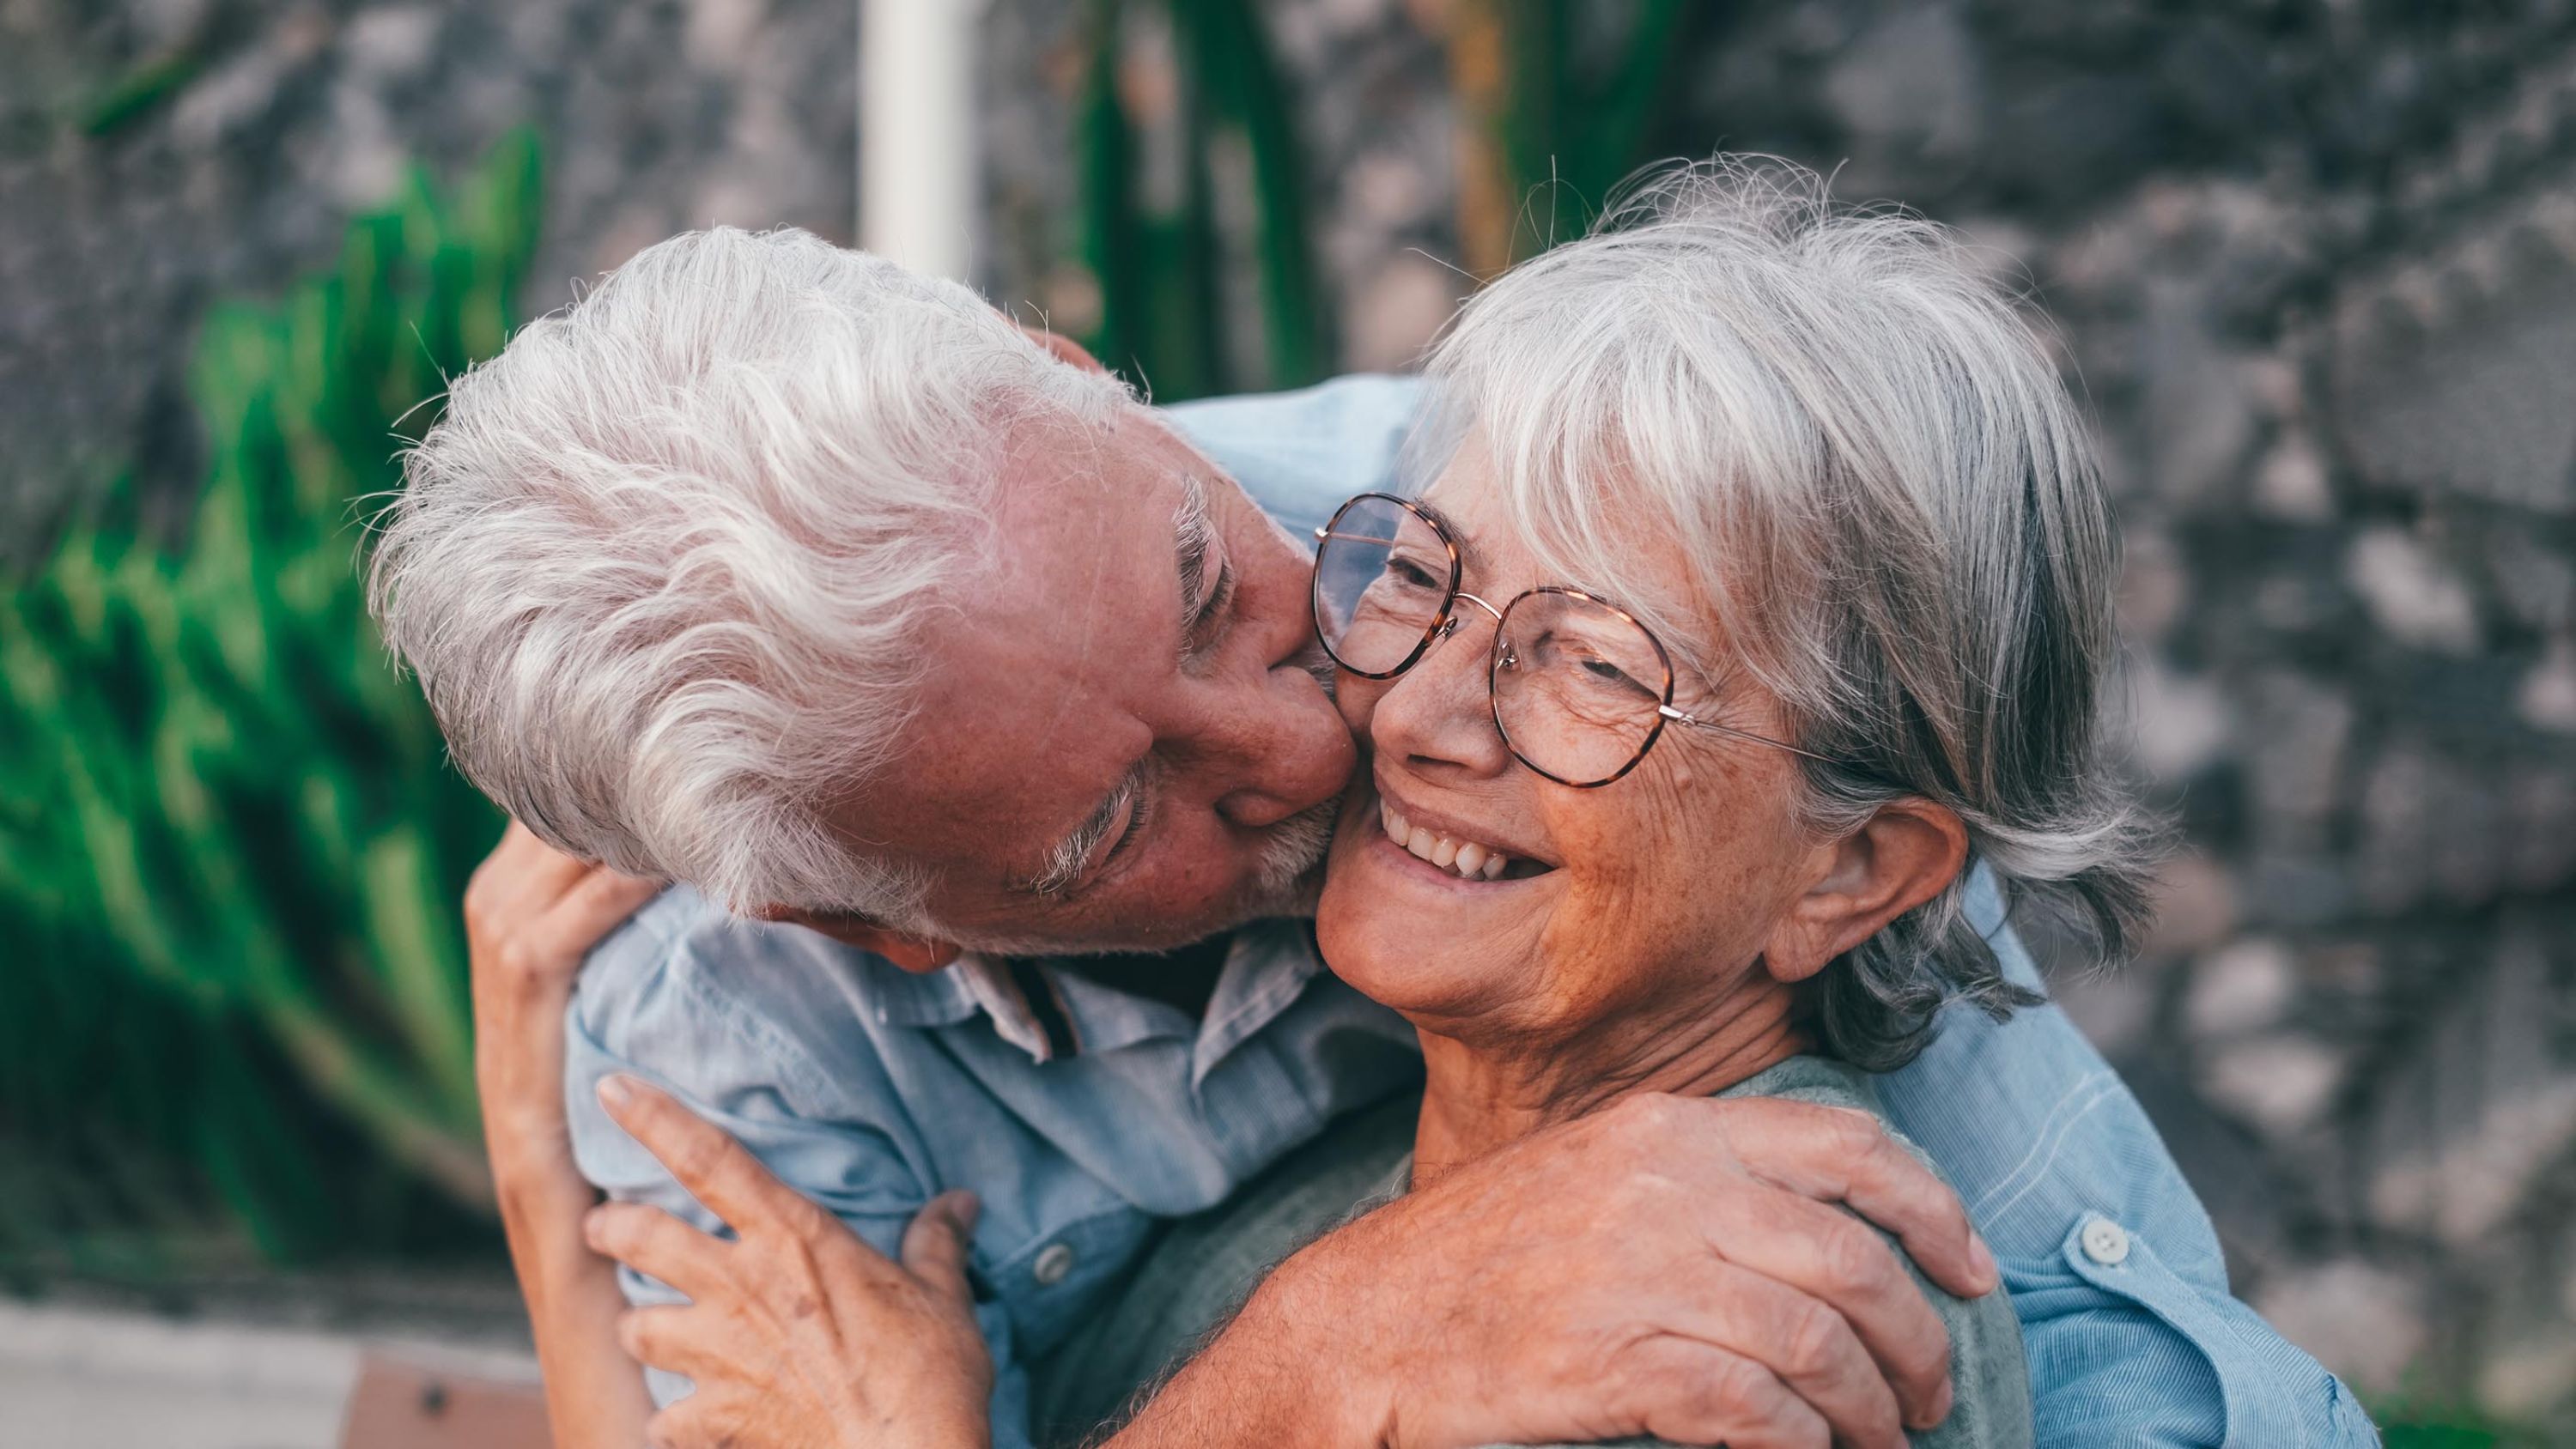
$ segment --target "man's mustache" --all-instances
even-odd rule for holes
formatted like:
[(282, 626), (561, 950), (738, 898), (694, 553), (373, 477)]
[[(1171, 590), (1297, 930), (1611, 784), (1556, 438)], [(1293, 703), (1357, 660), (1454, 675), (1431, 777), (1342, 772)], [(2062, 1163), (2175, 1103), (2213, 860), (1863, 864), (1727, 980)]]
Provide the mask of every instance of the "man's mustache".
[(1310, 640), (1306, 647), (1293, 661), (1295, 665), (1312, 676), (1323, 690), (1328, 699), (1337, 699), (1337, 685), (1338, 669), (1322, 648), (1320, 642)]

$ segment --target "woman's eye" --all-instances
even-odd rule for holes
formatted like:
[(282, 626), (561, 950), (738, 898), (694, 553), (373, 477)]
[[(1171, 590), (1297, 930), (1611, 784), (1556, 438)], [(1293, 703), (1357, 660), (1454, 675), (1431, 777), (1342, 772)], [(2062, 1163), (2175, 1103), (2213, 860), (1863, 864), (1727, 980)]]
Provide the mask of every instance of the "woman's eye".
[(1587, 685), (1599, 689), (1650, 698), (1655, 694), (1631, 672), (1609, 658), (1587, 653), (1574, 661)]
[(1386, 574), (1402, 585), (1414, 588), (1432, 588), (1437, 586), (1437, 582), (1428, 571), (1412, 560), (1391, 556), (1385, 567)]

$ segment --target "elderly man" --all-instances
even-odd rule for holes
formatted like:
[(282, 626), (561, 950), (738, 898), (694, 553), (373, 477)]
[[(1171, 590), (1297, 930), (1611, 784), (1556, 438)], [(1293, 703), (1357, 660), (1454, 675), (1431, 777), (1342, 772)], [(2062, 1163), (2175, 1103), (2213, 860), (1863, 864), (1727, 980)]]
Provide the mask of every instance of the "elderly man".
[[(506, 846), (484, 888), (478, 971), (495, 1160), (565, 1444), (632, 1440), (632, 1375), (602, 1353), (603, 1279), (571, 1237), (555, 1114), (567, 1100), (580, 1169), (607, 1192), (711, 1226), (739, 1182), (703, 1204), (599, 1112), (593, 1087), (623, 1072), (666, 1083), (874, 1248), (891, 1254), (917, 1216), (964, 1231), (945, 1193), (970, 1188), (983, 1204), (966, 1250), (995, 1361), (994, 1441), (1027, 1442), (1027, 1361), (1063, 1344), (1114, 1295), (1161, 1221), (1211, 1207), (1338, 1119), (1406, 1089), (1416, 1072), (1402, 1024), (1320, 971), (1298, 911), (1354, 753), (1309, 654), (1305, 557), (1278, 528), (1389, 478), (1412, 392), (1392, 379), (1156, 415), (1103, 374), (1028, 341), (967, 292), (798, 235), (717, 232), (665, 242), (459, 382), (377, 552), (376, 601), (471, 777), (551, 845), (624, 872), (681, 881), (592, 954), (561, 1038), (548, 1009), (565, 961), (630, 903), (613, 881)], [(1846, 1203), (1897, 1233), (1934, 1280), (1974, 1294), (1996, 1275), (1952, 1200), (1875, 1133), (1791, 1102), (1689, 1102), (1591, 1119), (1459, 1172), (1300, 1254), (1118, 1442), (1343, 1441), (1407, 1426), (1407, 1441), (1465, 1443), (1645, 1432), (1692, 1442), (1889, 1444), (1946, 1409), (1941, 1332), (1875, 1239), (1819, 1228), (1810, 1197)], [(2000, 1254), (2029, 1345), (2042, 1442), (2300, 1443), (2369, 1436), (2339, 1385), (2230, 1299), (2209, 1225), (2126, 1090), (2053, 1009), (2002, 1023), (1954, 1012), (1925, 1056), (1882, 1084), (1889, 1117), (1937, 1159)], [(1437, 1333), (1447, 1374), (1399, 1376), (1390, 1346)], [(2010, 968), (2036, 984), (1989, 888), (1982, 923)], [(1647, 1185), (1613, 1168), (1644, 1138), (1670, 1177)], [(671, 1289), (630, 1276), (635, 1302), (670, 1304)], [(705, 1405), (668, 1431), (724, 1432)]]

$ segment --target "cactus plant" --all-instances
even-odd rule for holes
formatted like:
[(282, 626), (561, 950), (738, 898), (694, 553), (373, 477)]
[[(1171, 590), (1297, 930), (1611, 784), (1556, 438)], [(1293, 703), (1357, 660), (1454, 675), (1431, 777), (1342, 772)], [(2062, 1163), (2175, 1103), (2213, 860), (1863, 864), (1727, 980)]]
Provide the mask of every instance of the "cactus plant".
[(116, 1230), (224, 1208), (258, 1248), (276, 1257), (395, 1242), (431, 1200), (479, 1210), (490, 1195), (477, 1135), (462, 941), (455, 908), (468, 869), (500, 828), (496, 813), (444, 764), (435, 724), (384, 653), (365, 611), (356, 553), (373, 506), (399, 482), (398, 446), (425, 426), (444, 378), (501, 346), (536, 233), (539, 187), (535, 142), (519, 133), (445, 195), (416, 172), (395, 204), (352, 222), (336, 266), (275, 305), (219, 305), (205, 321), (189, 384), (209, 442), (209, 474), (182, 546), (159, 547), (114, 505), (72, 530), (0, 599), (0, 946), (31, 1006), (0, 1021), (0, 1139), (13, 1142), (0, 1190), (0, 1258), (115, 1241)]

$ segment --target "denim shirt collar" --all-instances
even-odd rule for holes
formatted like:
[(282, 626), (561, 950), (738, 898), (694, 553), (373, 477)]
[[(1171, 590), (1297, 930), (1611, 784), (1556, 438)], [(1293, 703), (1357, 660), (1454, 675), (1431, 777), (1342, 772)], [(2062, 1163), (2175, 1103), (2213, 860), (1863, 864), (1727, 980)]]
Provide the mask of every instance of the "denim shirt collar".
[[(1142, 998), (1062, 968), (1077, 957), (1040, 958), (1039, 973), (1072, 1030), (1080, 1052), (1103, 1053), (1155, 1039), (1193, 1037), (1192, 1082), (1201, 1082), (1217, 1063), (1291, 1004), (1321, 967), (1308, 921), (1284, 919), (1255, 922), (1235, 931), (1203, 1019), (1196, 1020), (1168, 1003)], [(1056, 1057), (1045, 1028), (1006, 961), (969, 953), (941, 972), (910, 974), (883, 962), (875, 993), (880, 1019), (894, 1025), (928, 1028), (961, 1024), (982, 1013), (1001, 1037), (1041, 1064)]]

